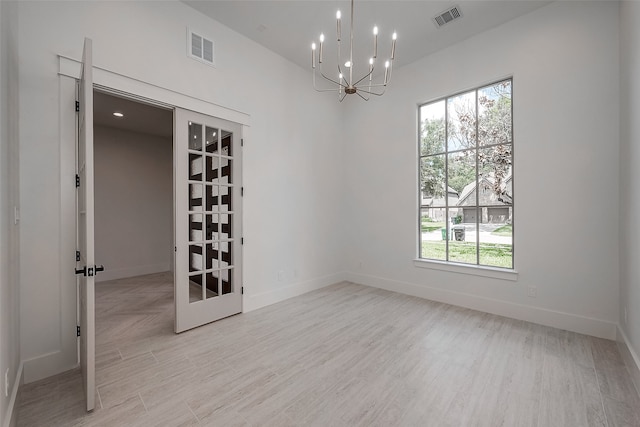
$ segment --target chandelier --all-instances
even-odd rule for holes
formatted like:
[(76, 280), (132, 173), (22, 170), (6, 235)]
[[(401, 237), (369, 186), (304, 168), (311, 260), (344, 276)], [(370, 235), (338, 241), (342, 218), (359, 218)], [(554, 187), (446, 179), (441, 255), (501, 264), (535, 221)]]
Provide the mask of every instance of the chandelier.
[[(367, 102), (371, 95), (382, 96), (390, 79), (397, 37), (395, 31), (392, 35), (391, 54), (384, 64), (384, 78), (381, 83), (374, 82), (373, 77), (376, 67), (378, 44), (378, 26), (373, 26), (373, 53), (368, 62), (368, 72), (362, 72), (354, 78), (353, 41), (354, 0), (351, 0), (351, 9), (349, 41), (349, 54), (348, 59), (344, 64), (344, 72), (342, 67), (341, 50), (341, 13), (338, 9), (336, 14), (337, 24), (337, 73), (334, 78), (327, 76), (323, 70), (323, 47), (325, 39), (324, 33), (319, 35), (319, 50), (316, 64), (316, 51), (318, 47), (316, 43), (312, 43), (312, 64), (314, 89), (319, 92), (337, 92), (340, 103), (347, 95), (356, 94)], [(316, 68), (324, 80), (332, 84), (327, 87), (319, 88), (316, 83)]]

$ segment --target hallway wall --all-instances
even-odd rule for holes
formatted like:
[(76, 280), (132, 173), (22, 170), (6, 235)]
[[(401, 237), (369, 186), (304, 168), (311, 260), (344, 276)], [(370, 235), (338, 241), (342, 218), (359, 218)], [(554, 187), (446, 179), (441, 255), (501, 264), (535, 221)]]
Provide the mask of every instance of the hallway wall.
[[(18, 120), (19, 100), (18, 94), (19, 76), (18, 51), (18, 3), (11, 1), (0, 1), (0, 382), (2, 386), (0, 393), (0, 425), (7, 426), (15, 422), (17, 389), (22, 377), (20, 345), (20, 321), (19, 314), (20, 300), (19, 289), (19, 237), (20, 223), (15, 219), (16, 208), (19, 217), (19, 138)], [(9, 384), (8, 395), (4, 393), (5, 373)]]
[(94, 126), (95, 179), (95, 255), (97, 263), (105, 265), (105, 271), (96, 276), (96, 282), (171, 270), (173, 257), (173, 139), (137, 133), (101, 126)]
[(637, 220), (640, 214), (640, 139), (640, 83), (637, 78), (640, 74), (640, 3), (633, 1), (622, 1), (620, 5), (621, 71), (620, 75), (621, 107), (620, 194), (621, 202), (619, 228), (620, 244), (620, 265), (621, 273), (619, 306), (620, 304), (619, 323), (624, 335), (620, 339), (628, 349), (622, 353), (628, 355), (627, 363), (630, 365), (635, 362), (637, 369), (632, 370), (637, 390), (640, 390), (640, 262), (640, 228)]

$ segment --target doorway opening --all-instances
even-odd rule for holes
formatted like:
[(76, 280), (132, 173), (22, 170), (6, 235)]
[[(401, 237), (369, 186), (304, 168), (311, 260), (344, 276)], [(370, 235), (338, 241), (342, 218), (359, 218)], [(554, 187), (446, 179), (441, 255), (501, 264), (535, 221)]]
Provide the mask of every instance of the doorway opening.
[[(173, 111), (168, 109), (117, 96), (94, 89), (94, 183), (95, 205), (95, 255), (105, 267), (105, 271), (96, 276), (96, 355), (99, 359), (115, 349), (124, 355), (131, 346), (159, 333), (173, 334), (174, 320), (174, 274)], [(130, 328), (133, 323), (148, 325), (144, 328)]]

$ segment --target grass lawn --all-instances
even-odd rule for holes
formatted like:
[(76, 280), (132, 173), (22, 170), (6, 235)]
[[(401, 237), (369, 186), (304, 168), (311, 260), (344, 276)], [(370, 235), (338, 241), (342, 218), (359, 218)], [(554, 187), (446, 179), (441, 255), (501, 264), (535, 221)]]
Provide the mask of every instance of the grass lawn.
[(422, 218), (421, 229), (422, 232), (431, 232), (436, 231), (442, 228), (445, 228), (445, 222), (434, 222), (428, 221), (428, 218)]
[(511, 224), (507, 224), (505, 225), (500, 227), (495, 230), (491, 233), (492, 235), (503, 236), (512, 236), (512, 226)]
[[(480, 265), (508, 268), (512, 268), (512, 245), (489, 243), (482, 243), (480, 246)], [(465, 263), (476, 264), (476, 244), (473, 242), (467, 242), (449, 241), (449, 261)], [(446, 241), (424, 241), (422, 244), (422, 258), (440, 260), (446, 260)]]

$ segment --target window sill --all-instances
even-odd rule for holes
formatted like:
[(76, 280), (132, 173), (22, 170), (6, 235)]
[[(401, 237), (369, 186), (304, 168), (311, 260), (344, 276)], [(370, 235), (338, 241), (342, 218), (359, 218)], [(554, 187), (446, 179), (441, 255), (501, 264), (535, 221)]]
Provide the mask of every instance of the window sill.
[(511, 281), (518, 281), (518, 272), (514, 270), (509, 270), (473, 265), (468, 265), (449, 262), (421, 259), (414, 259), (414, 266), (420, 268), (432, 269), (470, 275), (494, 278), (497, 279)]

